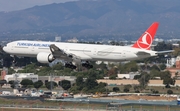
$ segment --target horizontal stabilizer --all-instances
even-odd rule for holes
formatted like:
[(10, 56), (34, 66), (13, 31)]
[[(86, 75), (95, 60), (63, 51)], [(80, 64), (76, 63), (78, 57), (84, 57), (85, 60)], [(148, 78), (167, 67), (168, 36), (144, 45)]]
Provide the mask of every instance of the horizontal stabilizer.
[(174, 52), (174, 50), (168, 50), (166, 51), (157, 51), (156, 54), (159, 54), (170, 53)]

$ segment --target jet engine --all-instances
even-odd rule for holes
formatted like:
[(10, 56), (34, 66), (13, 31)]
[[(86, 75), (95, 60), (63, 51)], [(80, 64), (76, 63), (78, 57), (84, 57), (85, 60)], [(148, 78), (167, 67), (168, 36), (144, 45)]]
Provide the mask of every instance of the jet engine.
[(54, 59), (53, 55), (50, 53), (45, 52), (41, 52), (37, 54), (37, 61), (41, 63), (51, 63)]

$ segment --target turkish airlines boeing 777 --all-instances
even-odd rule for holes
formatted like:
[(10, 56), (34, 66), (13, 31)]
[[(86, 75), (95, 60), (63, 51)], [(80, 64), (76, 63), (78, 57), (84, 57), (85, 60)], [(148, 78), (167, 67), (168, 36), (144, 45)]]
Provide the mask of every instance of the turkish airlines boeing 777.
[(35, 41), (21, 40), (8, 43), (7, 45), (3, 47), (3, 50), (8, 53), (12, 55), (28, 57), (36, 57), (39, 63), (50, 63), (57, 59), (63, 60), (64, 64), (65, 62), (65, 67), (71, 68), (74, 69), (76, 68), (76, 65), (80, 64), (85, 67), (90, 68), (94, 66), (90, 65), (89, 61), (106, 61), (119, 62), (129, 60), (135, 60), (149, 57), (153, 56), (157, 56), (160, 53), (164, 53), (171, 52), (173, 51), (163, 51), (159, 52), (150, 50), (150, 47), (152, 43), (157, 29), (159, 24), (158, 22), (154, 22), (140, 37), (132, 47), (128, 46), (117, 46), (105, 45), (89, 44), (73, 43), (53, 42), (39, 41)]

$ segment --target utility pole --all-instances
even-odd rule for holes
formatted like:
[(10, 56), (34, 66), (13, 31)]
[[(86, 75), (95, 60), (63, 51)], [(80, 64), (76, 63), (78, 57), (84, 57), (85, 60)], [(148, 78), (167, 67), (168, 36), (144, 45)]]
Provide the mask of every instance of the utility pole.
[(50, 90), (52, 91), (53, 86), (52, 79), (52, 73), (50, 73)]
[(19, 84), (18, 81), (18, 76), (15, 72), (15, 79), (13, 85), (14, 83), (14, 89), (18, 89)]

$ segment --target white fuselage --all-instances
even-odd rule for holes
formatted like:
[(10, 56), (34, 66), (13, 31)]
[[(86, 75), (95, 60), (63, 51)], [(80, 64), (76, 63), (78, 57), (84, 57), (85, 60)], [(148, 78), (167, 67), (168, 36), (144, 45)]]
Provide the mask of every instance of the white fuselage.
[[(8, 53), (12, 55), (22, 56), (27, 57), (36, 57), (38, 53), (43, 52), (51, 53), (49, 46), (49, 45), (54, 44), (60, 49), (69, 54), (71, 54), (75, 55), (83, 60), (97, 61), (110, 61), (117, 62), (129, 60), (133, 60), (145, 58), (152, 56), (156, 56), (156, 51), (147, 50), (143, 49), (134, 48), (129, 46), (118, 46), (104, 45), (90, 44), (72, 43), (54, 42), (36, 41), (28, 41), (23, 40), (19, 41), (16, 41), (8, 43), (7, 45), (3, 47), (3, 50)], [(138, 52), (141, 51), (149, 53), (151, 55), (137, 55), (137, 51)]]

